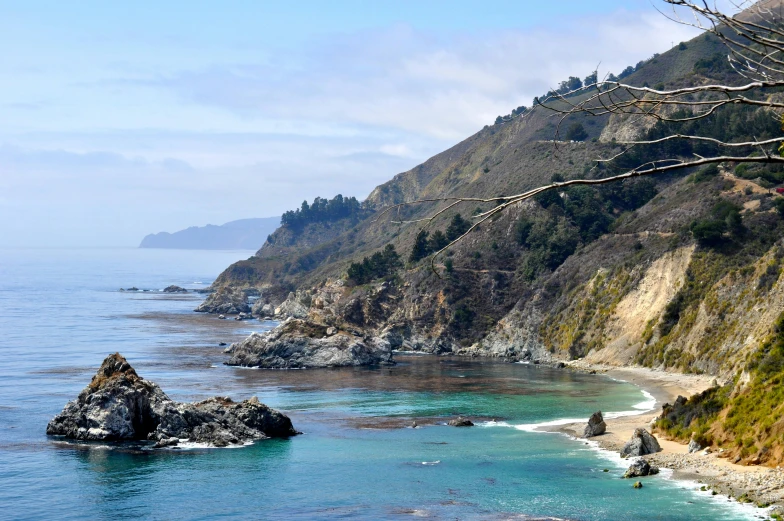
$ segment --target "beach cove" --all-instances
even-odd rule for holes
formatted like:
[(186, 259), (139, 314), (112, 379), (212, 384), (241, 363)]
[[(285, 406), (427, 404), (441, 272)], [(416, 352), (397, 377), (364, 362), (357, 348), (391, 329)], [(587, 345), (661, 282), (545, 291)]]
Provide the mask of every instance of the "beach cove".
[[(645, 479), (641, 491), (620, 477), (627, 463), (596, 446), (624, 437), (624, 422), (645, 423), (662, 400), (700, 388), (678, 383), (665, 397), (666, 385), (613, 373), (610, 378), (581, 371), (453, 357), (398, 355), (396, 367), (297, 371), (268, 371), (225, 367), (222, 342), (232, 342), (276, 324), (253, 321), (223, 321), (190, 312), (202, 298), (196, 294), (163, 294), (159, 290), (173, 283), (191, 290), (208, 285), (226, 263), (248, 252), (201, 252), (122, 250), (2, 251), (0, 375), (0, 464), (4, 470), (0, 492), (0, 516), (9, 519), (146, 518), (211, 519), (229, 515), (236, 518), (351, 519), (459, 518), (464, 519), (757, 519), (766, 511), (702, 491), (692, 477), (682, 482), (677, 472)], [(151, 451), (140, 445), (70, 443), (44, 435), (45, 424), (87, 384), (106, 354), (119, 350), (144, 377), (156, 382), (175, 400), (194, 401), (218, 394), (241, 400), (256, 394), (261, 401), (287, 413), (303, 435), (289, 440), (265, 440), (244, 448)], [(607, 413), (610, 434), (590, 442), (535, 431), (544, 424), (587, 417), (597, 409)], [(476, 419), (476, 428), (460, 429), (443, 425), (457, 414)], [(131, 293), (117, 291), (133, 284), (143, 291)], [(613, 413), (643, 414), (612, 419)]]

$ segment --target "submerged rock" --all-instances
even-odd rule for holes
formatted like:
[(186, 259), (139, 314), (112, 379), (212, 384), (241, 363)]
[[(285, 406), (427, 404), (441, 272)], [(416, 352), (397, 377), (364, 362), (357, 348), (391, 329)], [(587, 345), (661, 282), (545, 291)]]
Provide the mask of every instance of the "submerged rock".
[(317, 368), (347, 366), (361, 366), (387, 364), (393, 364), (391, 348), (387, 342), (368, 340), (341, 331), (327, 337), (327, 327), (304, 320), (290, 319), (268, 333), (254, 333), (242, 341), (232, 345), (224, 351), (232, 355), (225, 365), (270, 368)]
[(171, 285), (165, 288), (164, 288), (163, 292), (168, 293), (186, 293), (189, 291), (188, 290), (179, 286), (175, 285)]
[(460, 427), (467, 427), (474, 426), (474, 423), (470, 420), (462, 417), (458, 417), (449, 421), (448, 424), (449, 426)]
[(643, 459), (640, 459), (631, 464), (631, 465), (624, 474), (622, 478), (631, 478), (655, 475), (659, 473), (659, 468), (649, 464), (649, 462)]
[(626, 443), (621, 451), (621, 456), (625, 457), (640, 456), (659, 452), (661, 449), (656, 438), (643, 428), (636, 428), (631, 439)]
[(155, 440), (157, 448), (175, 445), (183, 439), (219, 447), (272, 437), (286, 437), (298, 434), (294, 429), (289, 418), (259, 402), (255, 397), (239, 403), (233, 402), (230, 398), (216, 397), (197, 403), (182, 403), (173, 401), (154, 383), (142, 378), (118, 352), (106, 358), (89, 385), (54, 418), (47, 425), (46, 433), (81, 440), (119, 441), (124, 440)]
[(586, 426), (585, 425), (583, 437), (587, 438), (597, 436), (606, 433), (606, 424), (603, 419), (602, 411), (597, 411), (591, 415)]
[(643, 488), (643, 484), (639, 481), (638, 481), (634, 483), (633, 486), (634, 489), (639, 489)]

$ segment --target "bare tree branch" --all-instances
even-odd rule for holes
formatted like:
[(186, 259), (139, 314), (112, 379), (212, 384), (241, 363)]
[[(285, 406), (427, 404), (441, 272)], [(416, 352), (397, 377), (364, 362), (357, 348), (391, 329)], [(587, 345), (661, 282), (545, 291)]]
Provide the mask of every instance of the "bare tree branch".
[[(730, 85), (710, 83), (668, 89), (632, 85), (605, 77), (599, 82), (597, 70), (595, 82), (567, 91), (563, 88), (551, 91), (544, 99), (535, 99), (533, 110), (545, 110), (558, 118), (553, 143), (557, 150), (562, 125), (573, 115), (586, 115), (592, 117), (610, 116), (649, 119), (653, 122), (678, 124), (701, 120), (731, 106), (746, 106), (768, 111), (780, 122), (784, 113), (784, 102), (770, 94), (784, 90), (784, 20), (781, 13), (772, 11), (765, 0), (756, 3), (745, 1), (735, 5), (740, 12), (734, 15), (723, 12), (706, 0), (660, 0), (673, 9), (672, 15), (660, 12), (674, 22), (698, 28), (719, 38), (726, 48), (729, 66), (744, 83)], [(389, 206), (378, 215), (374, 222), (381, 219), (390, 212), (407, 206), (426, 203), (449, 203), (444, 207), (421, 219), (392, 221), (401, 224), (424, 223), (423, 229), (449, 210), (463, 203), (495, 203), (496, 207), (473, 216), (474, 222), (467, 231), (433, 254), (429, 266), (438, 275), (435, 264), (438, 257), (474, 231), (484, 222), (517, 204), (549, 190), (556, 190), (578, 185), (599, 185), (718, 163), (757, 163), (784, 164), (784, 158), (768, 147), (776, 146), (779, 151), (784, 149), (784, 136), (731, 142), (712, 137), (674, 132), (664, 137), (614, 142), (624, 148), (607, 159), (595, 159), (597, 165), (610, 165), (634, 149), (678, 140), (716, 146), (716, 154), (703, 157), (694, 153), (695, 158), (664, 157), (648, 160), (633, 168), (627, 168), (620, 174), (598, 179), (576, 179), (540, 186), (515, 195), (483, 198), (447, 196), (421, 199)], [(679, 15), (684, 10), (692, 17), (688, 21)], [(732, 149), (733, 153), (726, 156), (720, 149)], [(521, 117), (531, 117), (529, 111)]]

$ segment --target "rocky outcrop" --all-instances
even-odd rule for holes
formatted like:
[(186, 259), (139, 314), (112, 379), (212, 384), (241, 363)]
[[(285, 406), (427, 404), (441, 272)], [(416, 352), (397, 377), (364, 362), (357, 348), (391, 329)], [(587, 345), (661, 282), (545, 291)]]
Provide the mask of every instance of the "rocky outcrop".
[(646, 430), (642, 428), (636, 428), (631, 439), (625, 444), (621, 451), (621, 456), (625, 457), (644, 456), (642, 455), (652, 454), (661, 451), (661, 447), (655, 437)]
[(276, 308), (274, 310), (274, 315), (279, 317), (288, 318), (307, 318), (311, 301), (311, 297), (307, 292), (301, 291), (297, 291), (296, 293), (292, 292), (288, 295), (287, 299)]
[(659, 468), (651, 465), (649, 462), (643, 459), (639, 459), (630, 465), (630, 466), (624, 474), (622, 478), (632, 478), (649, 476), (659, 474)]
[(449, 426), (458, 427), (467, 427), (474, 426), (474, 424), (471, 420), (461, 417), (451, 419), (448, 423)]
[(257, 300), (252, 307), (251, 313), (255, 316), (260, 317), (272, 317), (274, 313), (274, 308), (272, 304)]
[(153, 440), (158, 448), (175, 445), (184, 440), (220, 447), (273, 437), (289, 437), (297, 434), (287, 416), (260, 403), (255, 397), (239, 403), (225, 397), (216, 397), (197, 403), (182, 403), (173, 401), (154, 383), (142, 378), (118, 352), (106, 358), (89, 385), (55, 417), (47, 425), (46, 433), (79, 440), (98, 441)]
[(698, 452), (704, 448), (696, 441), (697, 440), (691, 439), (688, 445), (688, 453), (694, 453)]
[(394, 363), (389, 343), (374, 339), (365, 339), (343, 331), (339, 331), (328, 333), (329, 327), (300, 319), (289, 319), (273, 330), (266, 333), (254, 333), (244, 340), (233, 344), (225, 351), (232, 355), (226, 365), (268, 368), (317, 368), (347, 366), (362, 366)]
[(209, 295), (202, 304), (197, 307), (194, 311), (218, 314), (238, 314), (242, 312), (248, 313), (252, 310), (248, 304), (247, 295), (241, 289), (229, 287), (222, 287), (215, 292)]
[(591, 415), (586, 426), (585, 427), (583, 435), (586, 438), (597, 436), (606, 433), (606, 424), (603, 419), (602, 411), (597, 411)]
[(163, 292), (166, 293), (188, 293), (187, 289), (181, 287), (176, 285), (171, 285), (164, 288)]

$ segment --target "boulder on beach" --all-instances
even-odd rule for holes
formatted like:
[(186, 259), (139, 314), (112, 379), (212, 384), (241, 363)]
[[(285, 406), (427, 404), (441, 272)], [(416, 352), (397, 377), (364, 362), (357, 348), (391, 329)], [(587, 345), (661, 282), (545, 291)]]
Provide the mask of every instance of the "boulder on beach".
[(636, 428), (630, 440), (626, 443), (621, 451), (621, 456), (625, 457), (644, 456), (642, 455), (652, 454), (661, 451), (661, 447), (655, 437), (649, 433), (645, 428)]
[(187, 289), (181, 287), (176, 285), (171, 285), (164, 288), (163, 292), (166, 293), (188, 293)]
[(689, 441), (688, 448), (687, 447), (688, 453), (694, 453), (698, 452), (704, 448), (693, 438)]
[(278, 327), (267, 333), (254, 333), (242, 341), (232, 345), (224, 351), (232, 355), (225, 365), (267, 368), (318, 368), (348, 366), (394, 365), (390, 344), (377, 339), (366, 340), (341, 331), (331, 336), (326, 335), (329, 327), (300, 319), (289, 319)]
[(159, 448), (177, 445), (180, 439), (220, 447), (273, 437), (288, 437), (298, 434), (287, 416), (260, 403), (256, 397), (237, 403), (226, 397), (214, 397), (198, 403), (182, 403), (173, 401), (154, 383), (140, 377), (123, 356), (116, 353), (107, 357), (88, 386), (56, 416), (47, 425), (46, 433), (79, 440), (100, 441), (148, 440), (157, 442), (154, 446)]
[(643, 459), (640, 459), (631, 464), (631, 465), (624, 474), (622, 478), (629, 478), (642, 477), (659, 474), (659, 468), (649, 464), (649, 462)]
[(586, 426), (585, 425), (583, 436), (586, 438), (597, 436), (606, 433), (606, 424), (603, 419), (602, 411), (597, 411), (591, 415)]
[(460, 416), (449, 421), (447, 425), (455, 427), (467, 427), (474, 426), (474, 423), (470, 420)]

